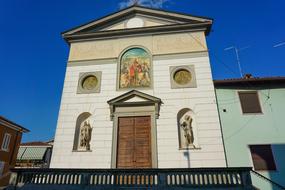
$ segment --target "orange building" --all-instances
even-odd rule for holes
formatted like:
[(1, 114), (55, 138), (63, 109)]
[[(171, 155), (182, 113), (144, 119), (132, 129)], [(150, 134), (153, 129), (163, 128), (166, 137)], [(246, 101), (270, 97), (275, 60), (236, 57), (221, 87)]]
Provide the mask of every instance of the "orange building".
[(4, 186), (8, 185), (9, 180), (10, 176), (10, 171), (9, 173), (10, 168), (14, 167), (15, 165), (18, 151), (22, 136), (22, 133), (29, 132), (29, 130), (1, 116), (0, 117), (0, 188)]

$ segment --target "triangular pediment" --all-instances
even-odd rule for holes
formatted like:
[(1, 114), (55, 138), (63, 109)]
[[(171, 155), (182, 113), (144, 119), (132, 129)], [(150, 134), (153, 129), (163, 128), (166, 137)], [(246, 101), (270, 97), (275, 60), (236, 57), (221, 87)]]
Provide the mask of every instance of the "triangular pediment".
[(110, 113), (111, 121), (114, 117), (114, 113), (116, 109), (116, 107), (124, 107), (143, 106), (150, 106), (150, 105), (154, 106), (155, 110), (155, 117), (158, 118), (159, 116), (160, 104), (161, 106), (162, 102), (161, 99), (142, 92), (136, 90), (132, 90), (112, 99), (107, 102), (110, 106)]
[(151, 28), (167, 26), (173, 26), (186, 24), (196, 26), (200, 24), (206, 24), (208, 30), (212, 23), (212, 19), (203, 17), (193, 16), (188, 14), (184, 14), (166, 11), (156, 9), (152, 9), (138, 6), (133, 6), (109, 15), (100, 19), (92, 21), (88, 23), (72, 29), (67, 31), (63, 32), (63, 37), (68, 37), (74, 35), (90, 34), (94, 33), (98, 33), (106, 31), (113, 31), (130, 30), (136, 28)]
[(149, 100), (138, 96), (135, 96), (131, 98), (124, 101), (124, 102), (128, 103), (129, 102), (144, 102)]
[(169, 25), (178, 24), (181, 22), (176, 21), (159, 18), (151, 17), (143, 15), (138, 14), (134, 14), (132, 17), (128, 18), (125, 19), (116, 23), (111, 23), (109, 26), (107, 25), (104, 27), (98, 29), (98, 31), (102, 31), (119, 30), (136, 28), (145, 27), (152, 27)]
[(119, 96), (108, 101), (108, 104), (113, 105), (120, 105), (126, 103), (126, 104), (131, 103), (153, 103), (153, 104), (157, 103), (161, 104), (161, 99), (158, 98), (147, 94), (136, 90), (133, 90)]

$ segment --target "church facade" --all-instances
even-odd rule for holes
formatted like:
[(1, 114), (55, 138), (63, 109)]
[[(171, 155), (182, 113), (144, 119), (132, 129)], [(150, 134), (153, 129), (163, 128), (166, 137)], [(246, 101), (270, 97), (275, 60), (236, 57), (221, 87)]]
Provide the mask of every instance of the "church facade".
[(226, 167), (225, 154), (212, 77), (206, 40), (206, 36), (210, 33), (213, 19), (135, 6), (128, 8), (99, 19), (64, 32), (63, 37), (70, 47), (63, 90), (50, 168), (190, 168), (213, 167)]

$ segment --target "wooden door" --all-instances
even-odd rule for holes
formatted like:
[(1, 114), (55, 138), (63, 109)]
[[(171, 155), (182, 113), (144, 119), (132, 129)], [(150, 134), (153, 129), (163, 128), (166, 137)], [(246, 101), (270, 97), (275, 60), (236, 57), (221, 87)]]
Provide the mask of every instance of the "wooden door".
[(118, 123), (118, 131), (117, 154), (117, 168), (152, 168), (151, 147), (151, 120), (150, 116), (143, 116), (141, 117), (120, 117)]

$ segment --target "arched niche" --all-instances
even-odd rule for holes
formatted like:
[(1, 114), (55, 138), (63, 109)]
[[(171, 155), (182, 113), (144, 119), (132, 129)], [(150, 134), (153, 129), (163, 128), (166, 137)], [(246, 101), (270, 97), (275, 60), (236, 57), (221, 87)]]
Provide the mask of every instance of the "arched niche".
[(194, 112), (189, 108), (182, 108), (177, 114), (177, 124), (178, 130), (179, 148), (182, 149), (193, 149), (198, 148), (198, 138), (197, 131), (196, 118)]
[(84, 112), (79, 115), (76, 122), (75, 132), (74, 139), (74, 143), (73, 150), (76, 151), (90, 151), (90, 142), (91, 138), (92, 130), (89, 119), (91, 117), (91, 113), (87, 112)]
[(150, 51), (143, 47), (139, 46), (132, 46), (123, 51), (120, 56), (119, 59), (117, 75), (118, 75), (117, 84), (117, 88), (118, 90), (127, 89), (148, 88), (152, 88), (153, 81), (152, 80), (152, 57)]

